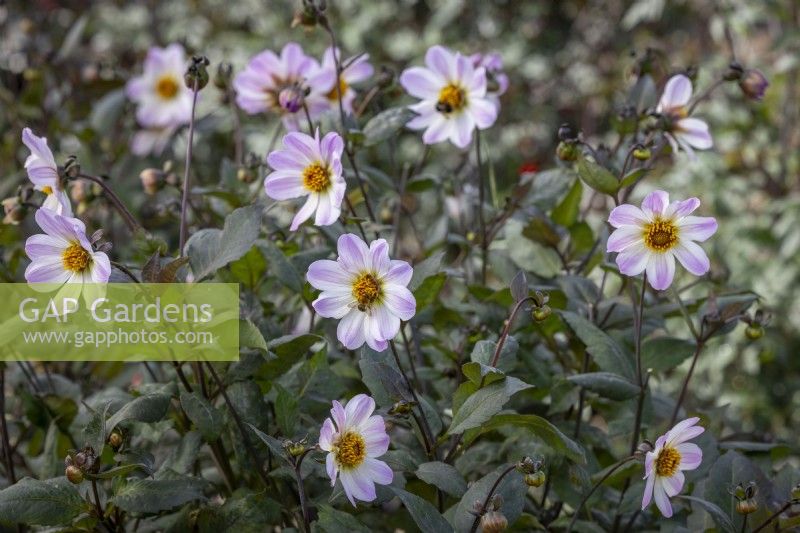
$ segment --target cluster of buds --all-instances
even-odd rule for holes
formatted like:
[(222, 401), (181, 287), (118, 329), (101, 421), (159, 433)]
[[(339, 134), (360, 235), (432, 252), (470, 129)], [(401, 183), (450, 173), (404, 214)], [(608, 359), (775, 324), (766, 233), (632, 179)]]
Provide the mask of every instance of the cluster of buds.
[(549, 295), (537, 290), (532, 297), (534, 303), (534, 307), (531, 312), (533, 320), (537, 322), (542, 322), (550, 316), (552, 312), (551, 308), (547, 304), (549, 301)]
[(4, 215), (3, 224), (17, 225), (23, 221), (27, 215), (28, 211), (28, 202), (34, 191), (29, 187), (20, 187), (16, 195), (2, 200)]
[(556, 151), (557, 156), (560, 160), (568, 162), (575, 161), (580, 154), (579, 141), (579, 134), (567, 123), (561, 125), (558, 131), (559, 144), (558, 145)]
[(92, 447), (88, 446), (81, 451), (69, 450), (67, 456), (64, 461), (65, 467), (65, 475), (71, 483), (78, 484), (82, 482), (86, 473), (95, 474), (99, 469), (100, 463)]
[(192, 59), (184, 75), (184, 84), (190, 89), (200, 91), (209, 83), (209, 76), (207, 68), (210, 63), (207, 57), (200, 55), (196, 55), (192, 57)]
[(757, 486), (754, 480), (749, 482), (750, 483), (744, 484), (740, 483), (729, 492), (733, 495), (736, 500), (735, 508), (737, 513), (744, 515), (750, 514), (754, 512), (758, 509), (758, 503), (756, 499), (757, 491)]
[(258, 178), (260, 167), (264, 164), (262, 159), (256, 154), (252, 152), (250, 152), (245, 156), (243, 165), (237, 170), (237, 179), (244, 183), (253, 183)]
[(544, 461), (541, 459), (532, 459), (526, 456), (516, 465), (516, 469), (524, 476), (524, 480), (527, 486), (536, 488), (542, 486), (546, 480), (546, 475), (544, 471)]
[(178, 179), (172, 169), (172, 162), (167, 160), (162, 169), (150, 168), (143, 169), (140, 174), (140, 178), (144, 192), (148, 195), (154, 195), (168, 184), (175, 186), (178, 184)]
[(287, 454), (291, 457), (295, 458), (300, 456), (307, 451), (307, 447), (308, 441), (307, 437), (305, 437), (298, 441), (294, 441), (287, 439), (282, 442), (282, 445)]
[(502, 498), (499, 494), (495, 494), (486, 506), (479, 500), (475, 500), (471, 513), (476, 516), (480, 516), (480, 522), (481, 530), (485, 533), (499, 533), (506, 530), (508, 526), (508, 520), (500, 510), (503, 502)]
[(761, 309), (757, 309), (752, 317), (748, 314), (743, 315), (740, 320), (748, 325), (745, 331), (746, 337), (751, 340), (758, 340), (765, 334), (764, 327), (768, 325), (771, 320), (771, 315)]
[(744, 95), (748, 98), (752, 100), (758, 101), (762, 100), (769, 85), (769, 82), (765, 75), (758, 69), (745, 69), (739, 63), (734, 61), (729, 66), (727, 71), (724, 76), (725, 81), (736, 82)]

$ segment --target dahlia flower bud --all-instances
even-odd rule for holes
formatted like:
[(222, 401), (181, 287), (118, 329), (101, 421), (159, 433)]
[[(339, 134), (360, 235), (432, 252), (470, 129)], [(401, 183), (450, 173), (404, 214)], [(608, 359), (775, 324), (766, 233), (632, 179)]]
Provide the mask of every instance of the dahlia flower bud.
[(481, 530), (485, 533), (499, 533), (505, 531), (508, 526), (508, 521), (502, 513), (498, 511), (490, 511), (483, 515), (480, 520)]
[(17, 196), (7, 198), (2, 201), (5, 216), (2, 223), (6, 224), (17, 225), (24, 220), (27, 214), (27, 207), (19, 200), (21, 199)]
[(754, 499), (748, 499), (746, 500), (740, 500), (736, 502), (736, 512), (740, 514), (745, 515), (750, 514), (754, 512), (758, 509), (758, 502)]
[(645, 147), (640, 145), (634, 149), (632, 154), (634, 158), (640, 161), (645, 161), (649, 160), (652, 154), (650, 150)]
[(561, 141), (557, 147), (556, 154), (559, 159), (563, 161), (569, 162), (574, 161), (578, 158), (579, 154), (579, 150), (575, 142), (565, 141)]
[(533, 319), (537, 322), (541, 322), (547, 319), (551, 314), (551, 309), (548, 305), (544, 305), (540, 307), (535, 307), (532, 311), (532, 315)]
[(302, 109), (304, 101), (304, 93), (301, 88), (295, 85), (281, 89), (278, 99), (281, 107), (290, 113), (295, 113)]
[(70, 482), (74, 484), (80, 484), (84, 478), (84, 474), (79, 467), (72, 465), (68, 465), (65, 470), (65, 475)]
[(750, 99), (758, 101), (762, 100), (769, 84), (769, 82), (763, 73), (757, 69), (748, 69), (743, 74), (738, 83), (741, 90)]
[(546, 476), (543, 471), (539, 470), (539, 471), (525, 475), (524, 480), (527, 486), (532, 487), (539, 487), (543, 485), (546, 480)]
[(408, 414), (412, 411), (414, 403), (404, 400), (399, 400), (392, 406), (388, 412), (391, 415), (403, 416)]
[(165, 184), (165, 175), (163, 171), (153, 168), (147, 168), (140, 173), (140, 179), (145, 193), (149, 195), (155, 195), (158, 191), (162, 189)]
[(108, 443), (111, 448), (116, 451), (120, 448), (124, 441), (123, 436), (119, 430), (115, 429), (108, 437)]
[(194, 90), (196, 82), (196, 90), (199, 91), (205, 87), (209, 81), (209, 75), (206, 68), (210, 63), (206, 56), (196, 55), (192, 57), (191, 62), (184, 75), (184, 83), (189, 89)]

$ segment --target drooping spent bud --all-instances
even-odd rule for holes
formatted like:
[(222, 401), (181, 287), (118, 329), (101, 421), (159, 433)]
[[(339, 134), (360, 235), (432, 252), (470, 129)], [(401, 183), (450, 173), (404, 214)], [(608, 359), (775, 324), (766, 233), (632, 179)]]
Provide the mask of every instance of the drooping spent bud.
[(747, 69), (740, 79), (738, 84), (743, 93), (749, 98), (756, 101), (762, 101), (769, 83), (765, 75), (759, 69)]
[(480, 522), (481, 529), (483, 533), (499, 533), (505, 531), (508, 526), (508, 521), (502, 513), (498, 511), (490, 511), (482, 516)]

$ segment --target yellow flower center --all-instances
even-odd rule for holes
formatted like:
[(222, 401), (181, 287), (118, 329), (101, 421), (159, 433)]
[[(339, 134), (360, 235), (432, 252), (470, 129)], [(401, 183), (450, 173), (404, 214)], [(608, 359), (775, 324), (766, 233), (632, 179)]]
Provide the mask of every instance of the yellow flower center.
[(656, 472), (659, 477), (672, 477), (678, 470), (681, 460), (681, 456), (675, 447), (664, 447), (656, 460)]
[(178, 83), (175, 77), (171, 75), (163, 75), (156, 83), (156, 93), (163, 99), (169, 100), (173, 98), (177, 95), (179, 87)]
[(48, 186), (43, 186), (42, 189), (41, 189), (44, 194), (49, 195), (53, 194), (53, 190), (52, 187)]
[(362, 436), (354, 432), (347, 432), (338, 439), (334, 446), (334, 451), (336, 462), (340, 468), (348, 469), (357, 467), (363, 462), (366, 456), (366, 445)]
[(347, 83), (344, 79), (340, 77), (339, 81), (338, 86), (331, 89), (326, 95), (329, 100), (338, 100), (340, 94), (344, 95), (348, 88), (349, 87)]
[(644, 241), (646, 246), (653, 251), (660, 252), (664, 252), (675, 246), (678, 240), (678, 229), (672, 221), (656, 218), (653, 222), (646, 225), (644, 229)]
[(353, 284), (352, 289), (353, 297), (357, 300), (359, 310), (365, 311), (380, 298), (382, 290), (381, 284), (372, 273), (363, 273), (357, 277)]
[(327, 190), (331, 183), (329, 170), (319, 163), (313, 163), (304, 169), (302, 175), (304, 186), (311, 191), (317, 193)]
[(62, 255), (62, 262), (65, 269), (76, 273), (85, 271), (91, 262), (91, 255), (82, 247), (80, 243), (73, 241), (64, 251)]
[(456, 112), (463, 108), (466, 104), (466, 95), (464, 90), (460, 87), (453, 84), (449, 84), (440, 91), (436, 108), (439, 112), (446, 113)]

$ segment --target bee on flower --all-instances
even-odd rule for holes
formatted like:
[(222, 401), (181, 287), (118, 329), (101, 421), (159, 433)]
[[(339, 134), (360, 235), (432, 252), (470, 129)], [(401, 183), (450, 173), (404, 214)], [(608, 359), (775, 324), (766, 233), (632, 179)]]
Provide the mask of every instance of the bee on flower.
[(334, 487), (338, 475), (345, 493), (354, 508), (357, 500), (369, 502), (376, 499), (375, 484), (388, 485), (393, 481), (393, 471), (386, 463), (377, 459), (387, 452), (390, 441), (383, 418), (373, 414), (376, 405), (372, 398), (360, 393), (352, 398), (344, 405), (335, 400), (332, 402), (331, 417), (326, 419), (320, 431), (319, 444), (320, 448), (328, 453), (326, 457), (326, 470)]
[(349, 350), (357, 349), (365, 343), (375, 351), (384, 351), (389, 343), (399, 332), (401, 320), (410, 320), (416, 312), (416, 300), (407, 287), (413, 273), (412, 267), (405, 261), (390, 259), (386, 239), (378, 239), (368, 245), (356, 235), (346, 234), (340, 237), (337, 244), (338, 260), (318, 260), (311, 264), (307, 273), (307, 279), (313, 287), (322, 291), (313, 304), (314, 309), (323, 317), (340, 319), (337, 330), (337, 337)]
[(22, 140), (31, 153), (27, 158), (24, 165), (30, 181), (34, 184), (34, 188), (44, 193), (47, 197), (41, 206), (63, 216), (72, 216), (73, 212), (70, 201), (60, 176), (53, 154), (48, 145), (46, 137), (38, 137), (28, 128), (24, 128), (22, 134)]
[(264, 186), (267, 195), (276, 200), (285, 200), (306, 196), (307, 200), (294, 217), (290, 229), (294, 231), (315, 213), (315, 225), (324, 226), (333, 224), (341, 214), (341, 206), (346, 189), (341, 158), (344, 148), (344, 142), (340, 135), (334, 132), (327, 133), (321, 140), (317, 129), (314, 138), (301, 132), (291, 132), (283, 138), (283, 149), (274, 151), (269, 154), (267, 160), (273, 170), (265, 179)]
[(125, 91), (128, 98), (137, 104), (136, 118), (140, 125), (146, 128), (154, 128), (158, 130), (172, 126), (187, 124), (191, 119), (192, 92), (183, 81), (187, 63), (185, 52), (180, 44), (173, 43), (164, 48), (152, 47), (147, 54), (142, 75), (132, 79), (127, 83)]
[(681, 149), (691, 157), (695, 157), (694, 149), (704, 150), (712, 147), (713, 143), (707, 123), (701, 119), (690, 117), (689, 102), (692, 96), (693, 90), (691, 80), (682, 73), (669, 78), (657, 107), (656, 111), (668, 120), (668, 130), (666, 136), (675, 154)]
[(307, 110), (312, 121), (330, 107), (327, 95), (334, 87), (336, 79), (336, 70), (322, 69), (316, 60), (306, 55), (298, 43), (288, 43), (283, 48), (279, 56), (270, 50), (264, 50), (250, 60), (244, 70), (238, 73), (233, 81), (238, 106), (248, 114), (257, 114), (269, 111), (277, 113), (282, 116), (284, 126), (290, 131), (299, 130), (300, 120)]
[(676, 258), (691, 273), (698, 276), (705, 274), (710, 269), (710, 262), (705, 252), (695, 241), (704, 242), (717, 231), (717, 221), (712, 217), (700, 217), (691, 215), (700, 205), (699, 199), (695, 198), (670, 203), (668, 192), (654, 191), (646, 196), (639, 208), (629, 204), (622, 204), (611, 211), (608, 221), (616, 230), (608, 237), (607, 252), (618, 252), (616, 261), (621, 273), (628, 276), (636, 276), (645, 271), (649, 283), (655, 290), (666, 290), (674, 279)]
[(425, 58), (426, 67), (412, 67), (404, 71), (400, 77), (400, 83), (410, 95), (420, 99), (418, 103), (408, 107), (418, 115), (405, 125), (413, 130), (425, 130), (422, 137), (425, 144), (434, 144), (448, 140), (461, 149), (470, 145), (474, 129), (487, 129), (493, 125), (498, 115), (498, 108), (487, 93), (487, 78), (486, 69), (482, 66), (475, 68), (470, 58), (449, 50), (441, 46), (433, 46), (427, 52)]
[(696, 444), (687, 442), (703, 433), (706, 429), (696, 425), (700, 418), (695, 417), (681, 421), (666, 433), (657, 439), (654, 450), (647, 452), (645, 459), (645, 475), (646, 483), (642, 503), (642, 510), (646, 509), (654, 498), (657, 507), (666, 518), (672, 517), (673, 511), (669, 498), (673, 497), (682, 491), (685, 481), (683, 471), (694, 470), (699, 467), (702, 461), (702, 451)]

